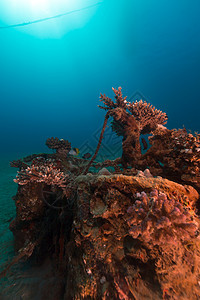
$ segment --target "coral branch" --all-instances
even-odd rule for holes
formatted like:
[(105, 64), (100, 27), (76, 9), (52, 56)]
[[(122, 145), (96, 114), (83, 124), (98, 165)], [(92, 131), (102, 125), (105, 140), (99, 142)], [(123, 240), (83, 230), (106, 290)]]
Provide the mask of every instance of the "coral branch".
[(118, 89), (113, 89), (115, 96), (115, 102), (110, 99), (104, 95), (100, 95), (100, 101), (104, 103), (105, 107), (99, 106), (102, 109), (108, 110), (109, 115), (113, 117), (112, 128), (117, 134), (123, 136), (123, 147), (122, 162), (124, 166), (132, 165), (140, 158), (141, 154), (140, 135), (143, 134), (150, 133), (157, 128), (158, 124), (162, 125), (166, 123), (167, 119), (167, 115), (161, 111), (156, 109), (151, 105), (144, 101), (134, 102), (133, 103), (127, 102), (126, 97), (123, 98), (121, 88), (120, 86)]

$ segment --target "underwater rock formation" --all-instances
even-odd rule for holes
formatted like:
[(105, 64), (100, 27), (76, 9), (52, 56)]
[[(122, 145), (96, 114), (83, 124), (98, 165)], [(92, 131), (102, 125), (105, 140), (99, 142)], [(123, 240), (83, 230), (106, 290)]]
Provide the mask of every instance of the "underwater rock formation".
[[(72, 240), (69, 245), (70, 249), (68, 268), (68, 273), (71, 280), (67, 286), (65, 299), (197, 299), (200, 295), (200, 288), (198, 282), (200, 268), (199, 237), (198, 239), (199, 220), (183, 203), (189, 201), (196, 202), (199, 196), (196, 191), (162, 178), (150, 178), (138, 176), (126, 176), (122, 175), (98, 176), (87, 175), (77, 178), (79, 186), (77, 198), (78, 210), (74, 219)], [(142, 212), (139, 201), (144, 196), (146, 200), (146, 211)], [(135, 223), (143, 229), (133, 228)], [(141, 220), (145, 220), (146, 224), (141, 224)], [(166, 222), (167, 216), (170, 221)], [(164, 209), (161, 208), (164, 202)]]
[[(19, 192), (17, 196), (17, 220), (12, 226), (15, 235), (19, 238), (19, 233), (35, 245), (35, 254), (44, 257), (44, 252), (54, 258), (62, 269), (65, 280), (65, 286), (64, 299), (181, 299), (198, 299), (200, 295), (200, 287), (198, 281), (200, 274), (199, 220), (188, 203), (195, 205), (199, 197), (197, 191), (192, 187), (184, 186), (160, 177), (138, 176), (88, 174), (78, 176), (75, 181), (77, 188), (76, 203), (72, 215), (69, 211), (64, 214), (48, 208), (44, 208), (40, 199), (29, 194), (27, 205), (29, 216), (20, 212), (20, 205), (24, 204), (24, 190)], [(26, 216), (29, 225), (25, 222), (26, 236), (22, 228)], [(26, 191), (32, 191), (31, 186), (27, 184)], [(47, 248), (49, 244), (53, 245), (50, 253)], [(36, 204), (30, 207), (33, 198)], [(38, 212), (32, 208), (38, 207)], [(42, 210), (38, 206), (42, 204)], [(39, 243), (35, 240), (44, 241)], [(64, 225), (64, 236), (62, 230)]]
[[(99, 98), (106, 105), (100, 107), (107, 111), (96, 151), (89, 162), (81, 158), (68, 155), (72, 145), (67, 141), (56, 138), (47, 139), (46, 145), (57, 152), (53, 154), (34, 154), (11, 163), (12, 166), (20, 168), (15, 181), (18, 185), (18, 192), (14, 198), (16, 206), (16, 217), (9, 226), (15, 237), (15, 248), (17, 255), (5, 271), (9, 271), (13, 264), (22, 260), (39, 265), (48, 260), (53, 267), (53, 277), (59, 279), (52, 287), (58, 300), (83, 299), (125, 299), (144, 300), (148, 299), (161, 300), (173, 299), (192, 300), (200, 298), (200, 228), (199, 212), (200, 204), (200, 135), (188, 133), (186, 129), (170, 130), (163, 126), (167, 120), (166, 114), (156, 109), (144, 101), (130, 103), (122, 97), (121, 88), (114, 90), (115, 102), (103, 95)], [(97, 162), (96, 160), (109, 116), (113, 118), (112, 127), (117, 134), (123, 136), (122, 149), (122, 158)], [(145, 153), (141, 153), (140, 136), (148, 133), (150, 146)], [(49, 283), (44, 282), (42, 289), (50, 292)], [(44, 296), (37, 294), (39, 300)]]

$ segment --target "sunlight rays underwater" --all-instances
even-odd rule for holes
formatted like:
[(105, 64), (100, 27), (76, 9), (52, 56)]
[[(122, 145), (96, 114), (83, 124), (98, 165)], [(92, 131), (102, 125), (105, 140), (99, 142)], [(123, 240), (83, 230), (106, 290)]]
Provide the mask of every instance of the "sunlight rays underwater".
[[(75, 29), (83, 27), (95, 13), (98, 7), (103, 1), (99, 2), (84, 0), (85, 1), (79, 0), (74, 1), (68, 0), (20, 0), (3, 0), (0, 4), (0, 29), (16, 28), (19, 30), (31, 35), (42, 38), (60, 38), (68, 32)], [(29, 29), (24, 28), (29, 24)]]

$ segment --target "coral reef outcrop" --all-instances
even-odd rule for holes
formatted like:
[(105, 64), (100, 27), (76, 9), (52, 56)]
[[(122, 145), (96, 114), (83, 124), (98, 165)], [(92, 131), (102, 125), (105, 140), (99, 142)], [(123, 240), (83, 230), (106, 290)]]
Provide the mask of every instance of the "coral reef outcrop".
[[(99, 107), (106, 110), (106, 114), (96, 151), (89, 162), (81, 158), (69, 154), (72, 145), (66, 140), (55, 138), (47, 139), (46, 145), (57, 152), (52, 154), (34, 154), (12, 162), (11, 166), (19, 168), (18, 175), (14, 181), (18, 184), (18, 190), (14, 199), (16, 207), (16, 218), (10, 223), (10, 228), (14, 235), (16, 256), (0, 276), (4, 276), (19, 261), (39, 266), (44, 262), (49, 262), (53, 270), (54, 283), (52, 286), (53, 294), (48, 282), (44, 281), (41, 293), (26, 300), (40, 299), (49, 293), (59, 300), (105, 299), (123, 300), (169, 300), (196, 300), (200, 298), (200, 221), (199, 217), (200, 201), (200, 135), (189, 133), (184, 129), (170, 130), (165, 127), (168, 115), (142, 100), (129, 103), (122, 95), (121, 88), (114, 89), (115, 101), (103, 95), (99, 96), (104, 105)], [(114, 160), (96, 161), (108, 119), (112, 117), (112, 130), (123, 137), (122, 146), (122, 156)], [(146, 152), (141, 151), (140, 137), (148, 133), (149, 144), (142, 142)]]

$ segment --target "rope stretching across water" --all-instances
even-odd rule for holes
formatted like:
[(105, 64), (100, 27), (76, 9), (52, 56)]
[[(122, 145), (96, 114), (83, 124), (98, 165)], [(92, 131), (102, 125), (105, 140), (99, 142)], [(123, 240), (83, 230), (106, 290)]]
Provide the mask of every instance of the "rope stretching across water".
[(28, 22), (21, 23), (15, 24), (4, 26), (0, 26), (0, 29), (6, 29), (18, 27), (26, 26), (37, 23), (43, 22), (54, 19), (62, 17), (78, 12), (89, 9), (93, 7), (95, 7), (101, 4), (102, 4), (102, 2), (98, 2), (98, 3), (88, 6), (78, 9), (64, 13), (53, 16), (40, 19)]

